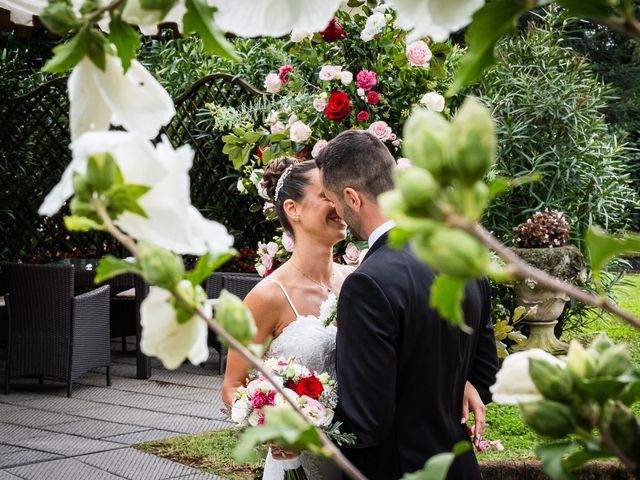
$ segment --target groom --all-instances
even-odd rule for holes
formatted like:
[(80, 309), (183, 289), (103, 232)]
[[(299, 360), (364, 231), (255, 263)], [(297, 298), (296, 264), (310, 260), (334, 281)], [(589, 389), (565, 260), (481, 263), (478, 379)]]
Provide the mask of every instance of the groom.
[[(395, 161), (383, 143), (366, 131), (348, 130), (331, 140), (317, 158), (326, 197), (334, 203), (337, 211), (359, 238), (368, 239), (370, 249), (360, 266), (344, 281), (338, 303), (337, 368), (339, 403), (337, 415), (344, 424), (343, 431), (355, 433), (356, 444), (342, 449), (347, 458), (371, 480), (392, 480), (422, 468), (429, 458), (439, 453), (450, 452), (455, 443), (469, 438), (465, 425), (461, 424), (461, 409), (467, 379), (478, 391), (484, 402), (490, 402), (488, 387), (494, 383), (497, 366), (495, 343), (490, 315), (491, 307), (489, 284), (486, 279), (471, 282), (466, 286), (463, 308), (466, 322), (475, 332), (470, 336), (440, 318), (430, 306), (430, 288), (436, 274), (415, 257), (409, 248), (397, 250), (387, 246), (388, 233), (394, 225), (384, 216), (376, 200), (378, 195), (393, 188), (393, 172)], [(472, 451), (456, 458), (447, 478), (466, 480), (480, 479), (479, 467)]]

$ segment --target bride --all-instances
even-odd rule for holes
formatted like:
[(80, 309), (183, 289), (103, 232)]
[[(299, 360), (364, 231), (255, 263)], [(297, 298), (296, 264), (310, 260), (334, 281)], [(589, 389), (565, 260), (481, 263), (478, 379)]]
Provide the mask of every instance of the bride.
[[(283, 228), (294, 240), (295, 244), (291, 258), (256, 286), (245, 298), (245, 303), (252, 312), (258, 332), (253, 342), (262, 344), (270, 337), (274, 338), (264, 357), (295, 357), (296, 361), (310, 369), (328, 373), (335, 379), (335, 352), (336, 326), (325, 327), (320, 319), (320, 305), (332, 294), (338, 295), (342, 284), (353, 268), (333, 262), (333, 246), (346, 237), (347, 226), (337, 214), (333, 204), (324, 196), (319, 173), (314, 161), (299, 162), (292, 158), (283, 157), (271, 161), (265, 170), (263, 181)], [(236, 352), (230, 349), (222, 392), (223, 401), (229, 406), (233, 401), (234, 393), (247, 377), (250, 365)], [(339, 479), (342, 475), (333, 464), (303, 452), (301, 462), (309, 479)], [(283, 452), (277, 447), (272, 447), (267, 455), (263, 480), (284, 479), (284, 465), (294, 454)]]

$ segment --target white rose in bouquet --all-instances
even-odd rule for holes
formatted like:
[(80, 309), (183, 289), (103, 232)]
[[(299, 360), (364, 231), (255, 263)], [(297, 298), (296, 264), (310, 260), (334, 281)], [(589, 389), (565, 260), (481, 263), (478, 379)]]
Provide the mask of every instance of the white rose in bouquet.
[(268, 93), (279, 93), (282, 87), (282, 82), (279, 77), (277, 73), (269, 73), (265, 78), (264, 87)]
[(306, 124), (299, 120), (293, 123), (290, 128), (290, 137), (292, 141), (299, 143), (303, 143), (307, 141), (310, 137), (312, 132), (310, 128)]
[(422, 96), (419, 102), (429, 110), (436, 112), (443, 112), (445, 105), (445, 100), (443, 96), (435, 92), (429, 92)]

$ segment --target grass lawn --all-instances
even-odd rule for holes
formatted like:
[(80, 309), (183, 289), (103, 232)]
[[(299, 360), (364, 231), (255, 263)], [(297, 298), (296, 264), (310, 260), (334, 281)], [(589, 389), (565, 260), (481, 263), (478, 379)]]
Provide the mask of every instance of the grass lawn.
[[(177, 437), (166, 440), (141, 444), (137, 448), (234, 480), (249, 480), (260, 478), (263, 462), (258, 454), (248, 465), (237, 465), (230, 456), (237, 438), (237, 432), (233, 430), (221, 430), (196, 435)], [(500, 439), (505, 448), (502, 452), (490, 451), (478, 454), (478, 460), (513, 460), (535, 458), (534, 448), (542, 440), (521, 422), (518, 406), (504, 406), (492, 404), (488, 406), (486, 436), (490, 440)], [(562, 338), (566, 341), (576, 339), (587, 346), (600, 331), (605, 331), (614, 342), (626, 344), (635, 363), (640, 366), (640, 332), (616, 318), (607, 317), (589, 325), (588, 330), (579, 333), (571, 332)], [(621, 307), (640, 317), (640, 275), (627, 275), (626, 280), (631, 284), (626, 287), (620, 287), (618, 300)], [(635, 414), (640, 415), (640, 402), (634, 405)]]

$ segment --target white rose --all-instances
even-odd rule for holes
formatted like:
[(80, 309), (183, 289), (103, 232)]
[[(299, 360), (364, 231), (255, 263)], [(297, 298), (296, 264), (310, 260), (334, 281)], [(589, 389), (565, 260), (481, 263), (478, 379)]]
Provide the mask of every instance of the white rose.
[(315, 143), (311, 153), (312, 157), (313, 158), (317, 158), (321, 151), (325, 148), (328, 143), (329, 142), (323, 139), (322, 139)]
[(365, 97), (365, 90), (362, 88), (358, 88), (357, 91), (357, 95), (360, 97)]
[(327, 103), (325, 99), (321, 98), (315, 98), (313, 101), (313, 107), (316, 111), (321, 112), (325, 110)]
[(271, 125), (270, 129), (271, 133), (283, 133), (286, 131), (286, 127), (281, 121), (277, 121), (275, 124)]
[(347, 71), (342, 71), (340, 74), (340, 80), (342, 84), (346, 86), (352, 83), (353, 79), (353, 75), (351, 72)]
[(267, 121), (270, 126), (275, 124), (278, 120), (278, 114), (274, 111), (276, 110), (271, 110), (271, 111), (268, 117), (267, 116)]
[(247, 191), (244, 185), (243, 180), (242, 178), (239, 178), (236, 185), (237, 189), (240, 193), (246, 193)]
[(272, 256), (268, 254), (264, 254), (260, 259), (261, 264), (264, 266), (265, 270), (269, 270), (272, 268), (273, 264), (273, 258)]
[(445, 104), (445, 100), (443, 96), (435, 92), (428, 92), (420, 99), (420, 103), (424, 106), (430, 111), (441, 112), (444, 110)]
[(299, 120), (299, 117), (294, 113), (289, 116), (288, 123), (289, 126), (294, 125), (292, 124)]
[(250, 411), (250, 404), (247, 396), (243, 394), (243, 396), (234, 400), (231, 410), (231, 417), (233, 421), (237, 424), (241, 426), (246, 426), (248, 422), (247, 421), (247, 417)]
[(343, 258), (347, 265), (358, 265), (359, 255), (359, 250), (356, 245), (351, 241), (347, 246), (345, 250), (345, 255), (344, 253)]
[(149, 139), (155, 138), (161, 127), (168, 124), (175, 114), (174, 102), (167, 92), (149, 72), (137, 61), (133, 60), (129, 69), (125, 73), (118, 57), (107, 55), (105, 71), (100, 70), (87, 56), (74, 67), (68, 81), (68, 88), (70, 104), (70, 127), (72, 141), (78, 138), (84, 133), (90, 131), (109, 131), (109, 125), (122, 126), (129, 132), (136, 132)]
[(330, 81), (336, 79), (338, 79), (343, 68), (339, 66), (328, 65), (324, 65), (321, 69), (319, 73), (319, 79), (326, 81)]
[(290, 37), (291, 41), (296, 42), (294, 43), (299, 43), (303, 41), (312, 36), (312, 33), (302, 30), (294, 30), (293, 32), (292, 30)]
[(282, 83), (277, 73), (270, 73), (265, 77), (264, 86), (268, 93), (278, 93), (282, 87)]
[(221, 253), (229, 250), (233, 244), (233, 238), (221, 224), (204, 218), (190, 202), (190, 185), (189, 174), (194, 154), (190, 147), (186, 145), (174, 150), (166, 138), (156, 145), (135, 133), (108, 131), (108, 132), (87, 132), (71, 144), (72, 159), (59, 182), (45, 198), (39, 210), (39, 214), (50, 216), (56, 213), (73, 193), (73, 174), (86, 175), (89, 156), (100, 153), (109, 152), (120, 169), (126, 184), (144, 185), (150, 187), (149, 191), (139, 198), (139, 204), (146, 213), (147, 218), (128, 211), (121, 214), (115, 221), (116, 225), (138, 240), (146, 241), (181, 254), (203, 255), (208, 252)]
[[(366, 41), (370, 41), (374, 37), (379, 34), (386, 25), (386, 19), (384, 14), (380, 12), (375, 12), (367, 18), (363, 32), (361, 32), (361, 39)], [(363, 38), (363, 34), (365, 38)]]
[(320, 427), (329, 425), (333, 418), (334, 414), (333, 410), (325, 407), (318, 401), (306, 396), (302, 396), (300, 399), (300, 409), (307, 419), (311, 424)]
[(299, 120), (291, 124), (290, 131), (290, 137), (292, 141), (299, 143), (303, 143), (307, 141), (310, 137), (312, 132), (310, 128), (306, 124)]
[(534, 349), (525, 351), (513, 353), (506, 358), (496, 376), (496, 383), (490, 387), (493, 397), (493, 401), (499, 404), (514, 404), (520, 402), (529, 402), (539, 400), (543, 398), (530, 377), (529, 368), (529, 360), (533, 358), (546, 361), (552, 364), (565, 367), (565, 363), (548, 353), (540, 349)]
[(266, 269), (267, 270), (265, 266), (261, 264), (257, 264), (255, 267), (256, 271), (259, 275), (259, 276), (264, 277), (266, 273)]
[(266, 250), (269, 255), (274, 256), (277, 254), (279, 248), (276, 242), (270, 241), (266, 246)]
[[(171, 293), (164, 289), (152, 286), (140, 309), (142, 332), (140, 344), (141, 350), (147, 355), (159, 358), (167, 369), (174, 369), (180, 366), (187, 357), (195, 365), (203, 363), (208, 359), (209, 353), (207, 342), (208, 332), (207, 323), (198, 316), (194, 316), (186, 322), (178, 323), (176, 309), (168, 302), (172, 297)], [(206, 293), (197, 285), (197, 295), (202, 296), (202, 303), (200, 307), (210, 319), (212, 314), (211, 306), (205, 303)], [(188, 280), (182, 280), (178, 288), (190, 289), (194, 288)]]
[(374, 135), (383, 142), (389, 139), (392, 132), (391, 129), (386, 122), (382, 121), (376, 121), (369, 126), (368, 131)]

